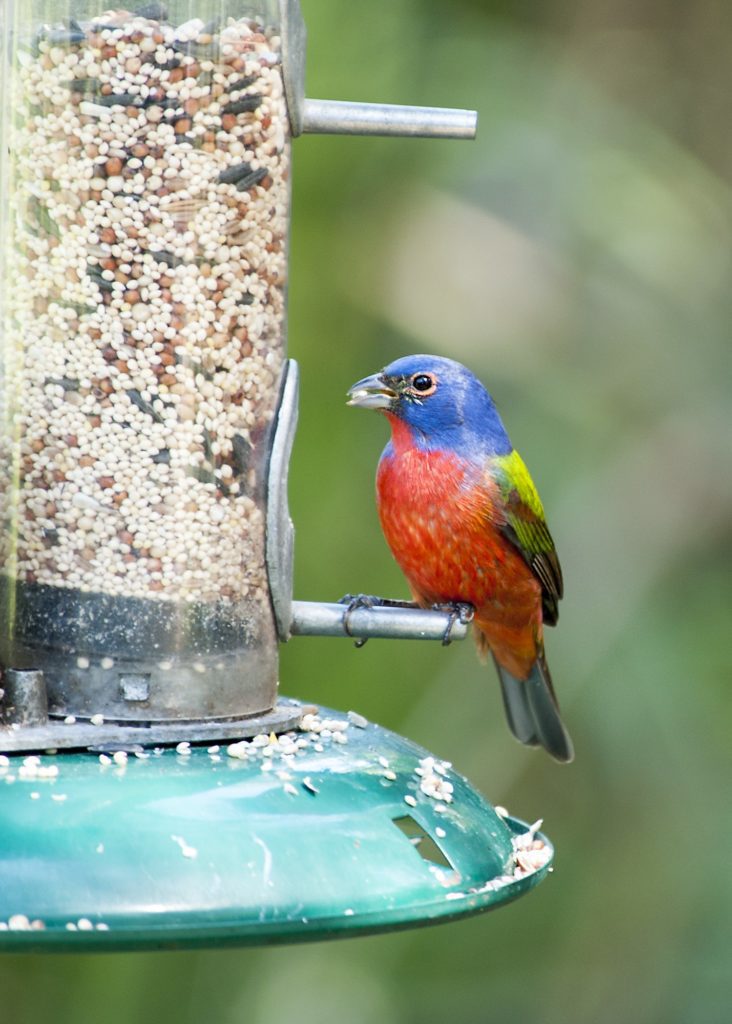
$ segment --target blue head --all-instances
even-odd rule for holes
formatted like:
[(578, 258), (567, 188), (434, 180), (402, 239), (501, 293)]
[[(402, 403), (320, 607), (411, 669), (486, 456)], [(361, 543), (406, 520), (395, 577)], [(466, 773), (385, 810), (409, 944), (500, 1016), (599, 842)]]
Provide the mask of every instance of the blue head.
[(510, 453), (512, 447), (491, 397), (479, 380), (464, 366), (450, 359), (429, 355), (415, 355), (399, 358), (381, 371), (356, 383), (348, 392), (350, 405), (382, 410), (409, 426), (415, 444), (424, 449), (457, 451), (469, 459)]

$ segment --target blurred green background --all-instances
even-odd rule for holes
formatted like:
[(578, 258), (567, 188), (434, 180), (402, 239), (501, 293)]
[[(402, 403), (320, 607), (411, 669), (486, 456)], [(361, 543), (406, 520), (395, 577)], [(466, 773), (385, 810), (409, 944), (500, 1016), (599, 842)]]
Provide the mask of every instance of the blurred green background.
[(3, 958), (0, 962), (0, 1024), (175, 1021), (425, 1024), (534, 1020), (549, 1024), (720, 1024), (731, 1019), (730, 746), (730, 383), (732, 140), (728, 130), (732, 6), (708, 0), (686, 5), (646, 0), (450, 0), (303, 0), (309, 30), (308, 93), (317, 96), (478, 108), (479, 137), (476, 143), (307, 137), (295, 143), (289, 346), (302, 371), (301, 419), (291, 472), (291, 509), (297, 526), (296, 597), (329, 600), (354, 590), (406, 597), (405, 587), (380, 535), (373, 500), (373, 474), (388, 429), (382, 418), (344, 407), (350, 383), (406, 352), (435, 352), (465, 361), (489, 386), (542, 495), (565, 571), (566, 587), (559, 628), (548, 636), (548, 655), (577, 751), (576, 764), (564, 768), (516, 744), (507, 732), (493, 673), (478, 664), (470, 643), (450, 647), (374, 641), (358, 652), (346, 641), (298, 639), (282, 650), (283, 692), (367, 715), (447, 757), (489, 797), (529, 821), (541, 816), (557, 848), (555, 874), (532, 895), (506, 909), (452, 925), (324, 945), (218, 952)]

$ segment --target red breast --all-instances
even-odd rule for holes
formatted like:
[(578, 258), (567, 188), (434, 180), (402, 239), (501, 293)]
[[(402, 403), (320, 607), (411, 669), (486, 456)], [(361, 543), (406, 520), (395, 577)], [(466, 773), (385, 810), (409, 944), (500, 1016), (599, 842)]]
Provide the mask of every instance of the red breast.
[(414, 446), (408, 426), (391, 416), (393, 430), (391, 455), (382, 457), (377, 474), (377, 504), (383, 531), (394, 556), (405, 575), (416, 600), (423, 605), (451, 601), (469, 602), (476, 608), (476, 627), (483, 633), (500, 662), (523, 678), (533, 662), (541, 629), (540, 587), (522, 557), (493, 524), (501, 522), (500, 495), (490, 476), (451, 452), (423, 450)]

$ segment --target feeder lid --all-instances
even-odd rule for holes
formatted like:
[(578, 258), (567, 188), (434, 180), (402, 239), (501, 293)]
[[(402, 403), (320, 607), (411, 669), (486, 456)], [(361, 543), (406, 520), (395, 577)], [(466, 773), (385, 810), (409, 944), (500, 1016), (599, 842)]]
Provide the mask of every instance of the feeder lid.
[(0, 814), (0, 950), (98, 950), (237, 945), (327, 938), (447, 920), (500, 905), (526, 892), (546, 875), (552, 856), (551, 844), (534, 829), (496, 812), (462, 776), (415, 744), (354, 714), (303, 708), (302, 730), (213, 748), (184, 744), (123, 754), (84, 752), (2, 758)]

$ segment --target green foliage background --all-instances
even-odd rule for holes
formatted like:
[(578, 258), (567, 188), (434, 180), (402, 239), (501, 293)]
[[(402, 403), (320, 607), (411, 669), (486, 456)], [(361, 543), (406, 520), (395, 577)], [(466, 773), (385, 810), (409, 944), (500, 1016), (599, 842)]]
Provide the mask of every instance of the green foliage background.
[(344, 641), (295, 639), (282, 651), (283, 692), (367, 715), (447, 757), (492, 800), (530, 821), (540, 816), (557, 847), (556, 873), (531, 896), (500, 912), (441, 927), (325, 945), (220, 952), (7, 958), (0, 960), (0, 1024), (176, 1021), (425, 1024), (536, 1020), (548, 1024), (717, 1024), (729, 1020), (732, 898), (729, 867), (730, 504), (729, 361), (732, 145), (727, 127), (731, 7), (708, 0), (687, 4), (621, 0), (451, 0), (303, 0), (309, 35), (309, 95), (479, 108), (479, 139), (473, 143), (306, 137), (295, 142), (289, 344), (302, 372), (301, 420), (291, 471), (291, 509), (297, 526), (296, 597), (329, 600), (353, 590), (404, 597), (405, 587), (379, 533), (373, 501), (373, 473), (387, 430), (382, 418), (344, 407), (345, 390), (353, 381), (407, 352), (434, 351), (467, 362), (490, 387), (542, 494), (565, 570), (567, 592), (558, 629), (549, 636), (549, 658), (578, 753), (574, 766), (563, 768), (513, 743), (505, 726), (497, 686), (467, 643), (443, 650), (427, 644), (372, 642), (360, 652)]

